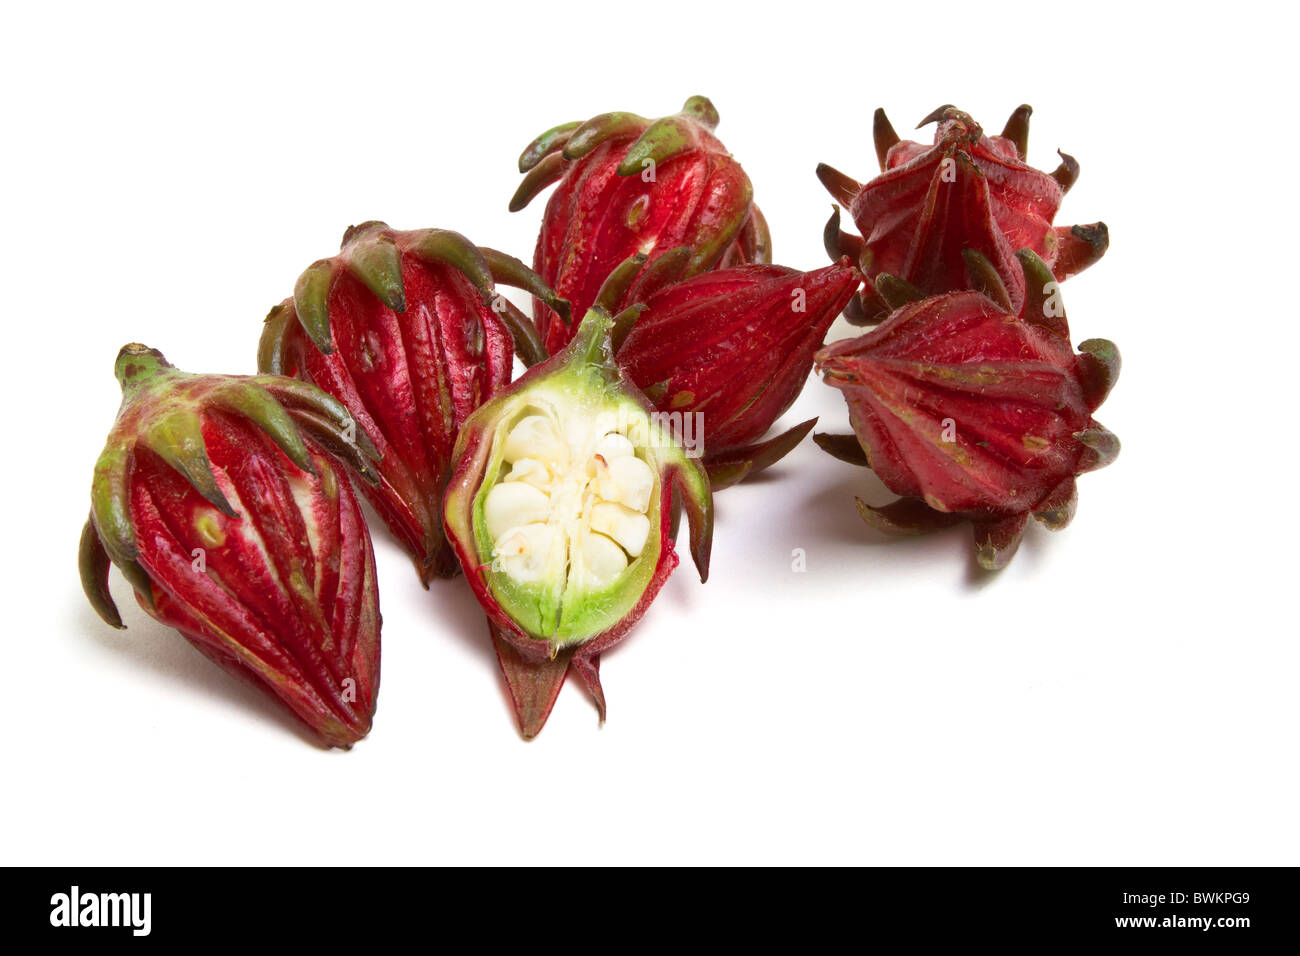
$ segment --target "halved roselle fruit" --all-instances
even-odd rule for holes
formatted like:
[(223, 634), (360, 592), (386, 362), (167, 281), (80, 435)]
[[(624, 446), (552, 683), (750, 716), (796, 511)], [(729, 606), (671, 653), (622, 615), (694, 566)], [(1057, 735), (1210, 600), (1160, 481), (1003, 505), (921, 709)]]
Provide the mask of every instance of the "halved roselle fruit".
[(444, 500), (444, 524), (467, 578), (485, 611), (523, 734), (530, 739), (541, 730), (568, 671), (579, 677), (595, 697), (603, 721), (606, 708), (598, 677), (599, 654), (623, 638), (644, 613), (677, 563), (672, 537), (675, 492), (689, 515), (691, 552), (704, 581), (711, 541), (712, 505), (707, 474), (655, 416), (655, 410), (613, 361), (610, 336), (614, 321), (602, 303), (590, 309), (569, 346), (496, 394), (467, 420), (457, 445), (455, 470)]
[(423, 583), (459, 570), (441, 527), (441, 496), (450, 472), (451, 455), (459, 429), (471, 413), (511, 379), (515, 339), (526, 362), (540, 359), (540, 343), (528, 319), (495, 290), (494, 281), (525, 288), (567, 318), (568, 308), (523, 263), (493, 250), (478, 248), (459, 233), (438, 229), (396, 231), (377, 221), (349, 228), (338, 256), (313, 263), (299, 278), (292, 298), (273, 308), (267, 319), (258, 353), (261, 371), (293, 376), (315, 384), (342, 402), (373, 437), (382, 459), (372, 467), (378, 482), (359, 487), (415, 561)]
[[(560, 184), (547, 203), (534, 258), (534, 270), (572, 305), (573, 315), (583, 315), (593, 303), (607, 276), (634, 253), (644, 255), (649, 265), (664, 253), (685, 245), (693, 250), (683, 272), (689, 277), (716, 267), (770, 261), (771, 244), (765, 220), (752, 203), (752, 185), (743, 170), (713, 134), (719, 115), (710, 100), (696, 95), (688, 99), (680, 113), (654, 120), (623, 112), (602, 114), (583, 122), (569, 122), (542, 133), (521, 155), (518, 166), (525, 176), (509, 208), (517, 212), (552, 183)], [(534, 319), (550, 354), (566, 345), (575, 331), (561, 314), (541, 300), (535, 306)], [(630, 300), (609, 302), (611, 312), (619, 312)]]
[[(815, 440), (836, 457), (871, 467), (887, 487), (904, 498), (881, 508), (857, 501), (865, 521), (890, 533), (914, 533), (967, 520), (973, 522), (977, 557), (983, 568), (1001, 569), (1016, 552), (1030, 514), (1054, 530), (1066, 526), (1077, 509), (1076, 476), (1109, 464), (1119, 453), (1119, 440), (1091, 417), (1115, 384), (1120, 368), (1119, 350), (1108, 340), (1089, 339), (1073, 352), (1059, 287), (1048, 266), (1028, 249), (1019, 251), (1025, 295), (1017, 310), (993, 267), (978, 253), (968, 252), (971, 284), (981, 291), (947, 293), (902, 305), (873, 332), (828, 346), (815, 357), (825, 381), (844, 392), (855, 436), (817, 435)], [(890, 300), (899, 289), (886, 275), (877, 281), (877, 291)]]
[[(940, 107), (922, 121), (938, 123), (933, 146), (900, 139), (882, 110), (875, 111), (874, 138), (882, 175), (863, 185), (824, 163), (818, 166), (817, 175), (837, 203), (847, 208), (861, 236), (841, 232), (838, 205), (826, 226), (825, 245), (833, 260), (848, 254), (871, 282), (884, 273), (926, 295), (968, 289), (963, 253), (972, 249), (987, 258), (1010, 296), (1013, 309), (1019, 309), (1024, 297), (1023, 279), (1014, 254), (1026, 247), (1046, 262), (1059, 282), (1089, 266), (1105, 253), (1109, 240), (1105, 223), (1059, 227), (1052, 224), (1063, 197), (1079, 176), (1079, 163), (1062, 152), (1060, 166), (1050, 175), (1026, 164), (1031, 108), (1024, 104), (1013, 113), (1000, 136), (987, 136), (970, 115), (950, 106)], [(875, 324), (891, 311), (869, 283), (845, 314), (853, 324)]]
[(107, 586), (110, 563), (118, 566), (148, 614), (179, 631), (204, 655), (262, 689), (311, 728), (328, 745), (348, 748), (370, 730), (379, 685), (380, 617), (371, 543), (359, 506), (344, 475), (336, 472), (326, 449), (344, 458), (362, 478), (370, 478), (375, 451), (342, 405), (314, 387), (282, 376), (187, 375), (171, 367), (159, 352), (133, 343), (122, 350), (115, 366), (124, 399), (93, 476), (91, 514), (81, 538), (80, 566), (84, 591), (99, 614), (115, 628), (124, 626)]

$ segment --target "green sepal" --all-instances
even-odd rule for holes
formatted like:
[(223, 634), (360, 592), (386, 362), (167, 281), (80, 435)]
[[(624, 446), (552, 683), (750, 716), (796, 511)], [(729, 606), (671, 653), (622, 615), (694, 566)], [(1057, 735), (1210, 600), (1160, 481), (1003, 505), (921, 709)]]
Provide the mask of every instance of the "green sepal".
[(484, 299), (490, 301), (494, 293), (493, 277), (485, 251), (481, 250), (462, 234), (447, 229), (426, 229), (416, 233), (405, 246), (410, 253), (424, 261), (441, 263), (461, 272), (473, 283)]
[[(586, 314), (572, 340), (557, 356), (565, 357), (558, 363), (561, 367), (571, 365), (597, 371), (600, 377), (610, 383), (617, 381), (620, 373), (612, 358), (613, 350), (610, 338), (613, 327), (613, 319), (608, 310), (597, 303)], [(598, 296), (606, 295), (606, 290), (616, 274), (612, 273)], [(632, 260), (626, 260), (615, 272)]]
[(1020, 260), (1026, 283), (1025, 300), (1021, 315), (1024, 321), (1038, 326), (1055, 335), (1068, 338), (1069, 334), (1068, 323), (1062, 307), (1060, 316), (1049, 313), (1048, 304), (1054, 297), (1059, 297), (1059, 284), (1050, 269), (1040, 257), (1028, 248), (1017, 250), (1016, 256)]
[(639, 300), (644, 301), (657, 292), (680, 281), (686, 277), (694, 255), (693, 249), (689, 246), (679, 246), (659, 254), (646, 267), (636, 282), (636, 295)]
[(576, 160), (585, 157), (604, 141), (613, 138), (637, 133), (645, 129), (649, 121), (639, 115), (627, 112), (613, 112), (598, 115), (582, 123), (573, 131), (560, 155), (566, 160)]
[(689, 527), (689, 549), (703, 584), (708, 578), (714, 520), (713, 500), (708, 475), (698, 461), (683, 455), (673, 470), (674, 493), (680, 496), (687, 516)]
[(649, 162), (656, 166), (692, 148), (697, 142), (697, 135), (688, 122), (677, 116), (660, 118), (652, 123), (630, 147), (617, 168), (617, 175), (625, 177), (640, 173)]
[(115, 563), (133, 560), (139, 555), (130, 515), (129, 487), (127, 481), (127, 472), (131, 464), (134, 441), (126, 438), (114, 444), (110, 435), (110, 442), (96, 463), (92, 482), (91, 501), (92, 514), (102, 543)]
[(647, 307), (644, 303), (634, 303), (613, 317), (610, 339), (612, 346), (616, 353), (620, 349), (642, 314), (646, 311)]
[(544, 343), (534, 323), (503, 296), (494, 300), (492, 307), (502, 321), (513, 340), (515, 353), (529, 369), (550, 357)]
[(572, 121), (552, 128), (541, 134), (528, 145), (519, 157), (518, 167), (520, 174), (527, 173), (548, 155), (564, 148), (573, 134), (581, 125), (581, 121)]
[(316, 470), (300, 432), (291, 415), (267, 390), (248, 380), (236, 380), (211, 392), (210, 399), (214, 405), (245, 417), (262, 429), (301, 471), (316, 475)]
[(225, 515), (234, 518), (239, 516), (226, 498), (217, 481), (206, 453), (198, 411), (194, 407), (180, 406), (164, 413), (150, 421), (139, 439), (140, 444), (150, 449), (187, 480), (194, 489)]
[(279, 376), (258, 376), (248, 380), (265, 389), (286, 411), (296, 426), (332, 454), (346, 461), (363, 480), (374, 485), (380, 479), (370, 464), (382, 458), (365, 428), (353, 416), (344, 404), (315, 386), (296, 379)]
[(695, 146), (699, 141), (696, 125), (711, 131), (716, 128), (720, 116), (711, 101), (702, 96), (691, 96), (677, 115), (658, 119), (649, 125), (627, 151), (617, 170), (617, 175), (625, 177), (640, 173), (648, 160), (654, 165), (660, 164)]
[(295, 315), (291, 299), (272, 307), (265, 318), (263, 332), (259, 341), (257, 362), (259, 372), (280, 375), (284, 374), (284, 337)]
[(110, 561), (91, 518), (84, 524), (79, 547), (79, 571), (83, 589), (92, 606), (102, 619), (114, 628), (124, 629), (123, 623), (108, 586)]
[(689, 117), (710, 131), (715, 130), (721, 118), (713, 102), (703, 95), (693, 95), (686, 100), (680, 112), (681, 115)]
[(876, 278), (874, 285), (876, 292), (890, 309), (897, 309), (913, 302), (919, 301), (925, 298), (925, 294), (918, 288), (905, 280), (888, 273), (880, 273)]
[(154, 386), (172, 377), (178, 377), (183, 374), (174, 369), (159, 351), (138, 343), (129, 343), (120, 350), (114, 367), (115, 375), (123, 391), (124, 401), (140, 389)]
[(561, 297), (535, 272), (518, 258), (492, 248), (484, 247), (480, 249), (493, 281), (523, 290), (545, 304), (559, 315), (566, 326), (571, 323), (571, 309), (569, 301)]
[[(593, 308), (603, 310), (607, 315), (613, 313), (619, 303), (625, 296), (632, 282), (640, 273), (647, 261), (647, 256), (642, 253), (636, 253), (622, 261), (608, 274), (597, 295)], [(584, 316), (584, 324), (588, 321)]]
[(401, 271), (401, 255), (392, 236), (384, 233), (375, 233), (350, 239), (343, 248), (342, 257), (347, 268), (355, 276), (387, 307), (397, 313), (403, 313), (406, 308), (405, 295)]
[(525, 208), (538, 194), (563, 177), (565, 169), (565, 157), (559, 153), (553, 153), (547, 156), (526, 174), (511, 199), (508, 207), (510, 212), (517, 212)]
[(973, 289), (982, 293), (1004, 311), (1010, 311), (1013, 305), (1007, 289), (995, 266), (984, 254), (972, 248), (962, 250), (962, 256), (965, 262), (967, 273)]
[(309, 266), (299, 277), (295, 284), (293, 299), (294, 312), (307, 335), (322, 353), (329, 354), (333, 349), (328, 307), (328, 301), (334, 273), (333, 260), (321, 259)]

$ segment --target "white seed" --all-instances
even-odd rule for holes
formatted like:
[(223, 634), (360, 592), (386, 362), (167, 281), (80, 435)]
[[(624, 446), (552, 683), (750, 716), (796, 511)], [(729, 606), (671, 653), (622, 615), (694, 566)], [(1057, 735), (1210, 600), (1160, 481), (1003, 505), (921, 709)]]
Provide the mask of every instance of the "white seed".
[(603, 586), (613, 581), (627, 566), (627, 557), (621, 548), (607, 537), (596, 533), (586, 533), (581, 536), (581, 559), (588, 578), (593, 586)]
[(497, 570), (520, 583), (560, 583), (567, 562), (572, 565), (572, 583), (581, 588), (608, 587), (644, 551), (651, 532), (651, 520), (647, 515), (657, 478), (649, 465), (637, 456), (636, 443), (620, 433), (614, 413), (554, 417), (538, 412), (521, 418), (503, 439), (501, 454), (508, 467), (502, 466), (502, 480), (489, 491), (484, 505), (485, 530), (494, 542), (493, 556)]
[(533, 583), (545, 579), (550, 572), (551, 554), (555, 540), (555, 531), (551, 526), (541, 523), (532, 523), (513, 529), (497, 543), (495, 556), (508, 576), (521, 583)]
[(504, 442), (503, 451), (504, 460), (512, 463), (523, 458), (534, 458), (546, 462), (554, 462), (558, 463), (567, 461), (567, 451), (550, 419), (539, 415), (531, 415), (523, 418), (511, 429)]
[(513, 465), (505, 480), (523, 482), (544, 490), (552, 480), (551, 470), (537, 458), (519, 458)]
[(613, 539), (633, 558), (641, 554), (649, 534), (650, 523), (647, 517), (622, 505), (613, 503), (597, 503), (591, 510), (591, 529)]
[(646, 463), (635, 457), (620, 457), (608, 462), (609, 476), (598, 481), (596, 491), (604, 500), (625, 505), (635, 511), (644, 513), (648, 510), (650, 498), (654, 484), (654, 475)]
[(546, 522), (550, 512), (550, 501), (545, 493), (529, 484), (521, 482), (504, 482), (496, 485), (489, 491), (484, 506), (484, 515), (489, 536), (494, 542), (513, 528), (535, 522)]
[(635, 448), (631, 441), (621, 434), (613, 432), (602, 437), (596, 444), (595, 453), (602, 455), (607, 462), (611, 461), (616, 458), (629, 457), (635, 455)]

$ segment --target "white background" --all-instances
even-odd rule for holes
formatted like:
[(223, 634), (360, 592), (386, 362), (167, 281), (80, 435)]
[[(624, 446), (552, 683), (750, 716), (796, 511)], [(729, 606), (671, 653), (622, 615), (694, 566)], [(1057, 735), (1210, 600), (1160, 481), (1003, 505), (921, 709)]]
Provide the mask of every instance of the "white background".
[[(4, 741), (0, 755), (0, 859), (9, 863), (808, 863), (1293, 864), (1297, 863), (1296, 439), (1295, 152), (1293, 27), (1252, 6), (1138, 5), (701, 4), (660, 2), (574, 8), (459, 4), (22, 6), (8, 10), (0, 46), (4, 392)], [(777, 261), (807, 269), (826, 263), (819, 236), (831, 204), (812, 171), (823, 160), (862, 180), (874, 173), (870, 111), (883, 104), (901, 132), (941, 103), (956, 102), (995, 132), (1019, 102), (1033, 104), (1030, 162), (1054, 169), (1059, 145), (1083, 164), (1058, 222), (1108, 222), (1113, 244), (1105, 260), (1064, 287), (1074, 338), (1112, 337), (1123, 349), (1124, 375), (1098, 416), (1125, 444), (1117, 464), (1083, 478), (1076, 524), (1056, 536), (1035, 525), (1011, 567), (995, 577), (973, 573), (967, 528), (913, 541), (885, 540), (860, 522), (852, 498), (889, 499), (878, 482), (805, 443), (770, 478), (720, 494), (712, 579), (702, 587), (684, 564), (632, 637), (604, 659), (608, 725), (571, 684), (538, 741), (519, 740), (475, 602), (461, 581), (424, 590), (386, 533), (376, 532), (384, 626), (382, 693), (372, 736), (348, 753), (317, 750), (271, 702), (226, 676), (138, 609), (115, 571), (114, 590), (130, 629), (104, 626), (81, 596), (74, 559), (93, 466), (119, 401), (111, 366), (121, 344), (142, 340), (188, 371), (252, 372), (262, 318), (312, 260), (333, 253), (346, 225), (379, 217), (398, 227), (444, 226), (529, 258), (542, 204), (508, 215), (518, 152), (541, 129), (615, 108), (662, 116), (695, 92), (711, 96), (721, 114), (720, 137), (745, 166), (772, 227)], [(846, 430), (840, 394), (813, 380), (789, 418)], [(807, 572), (791, 571), (792, 549), (806, 549)]]

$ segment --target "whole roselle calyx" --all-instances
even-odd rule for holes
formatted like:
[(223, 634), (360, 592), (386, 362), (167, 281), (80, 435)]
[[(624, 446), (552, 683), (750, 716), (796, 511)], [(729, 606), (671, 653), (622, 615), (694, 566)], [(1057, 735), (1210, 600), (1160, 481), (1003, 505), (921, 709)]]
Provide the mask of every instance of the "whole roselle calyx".
[[(987, 136), (969, 115), (948, 105), (938, 108), (921, 123), (938, 122), (933, 146), (900, 139), (882, 110), (876, 110), (874, 134), (881, 175), (863, 185), (823, 163), (816, 174), (836, 200), (847, 208), (862, 236), (840, 232), (838, 206), (827, 225), (825, 241), (832, 258), (849, 254), (871, 282), (884, 273), (925, 295), (968, 289), (963, 252), (973, 249), (989, 260), (1018, 310), (1025, 294), (1015, 252), (1026, 247), (1045, 261), (1059, 281), (1084, 269), (1103, 255), (1109, 243), (1105, 223), (1071, 227), (1051, 225), (1063, 197), (1079, 176), (1079, 163), (1062, 152), (1060, 166), (1049, 175), (1026, 164), (1031, 107), (1023, 105), (1013, 113), (1001, 135)], [(889, 313), (888, 306), (869, 284), (845, 315), (854, 324), (873, 324)]]
[(588, 312), (570, 345), (495, 395), (468, 419), (457, 446), (455, 470), (444, 500), (444, 525), (468, 580), (485, 610), (523, 734), (532, 738), (542, 728), (568, 671), (572, 670), (593, 694), (603, 720), (605, 706), (598, 675), (599, 654), (618, 641), (639, 620), (677, 563), (672, 540), (674, 491), (689, 517), (691, 551), (702, 580), (707, 576), (713, 506), (706, 473), (652, 417), (653, 407), (613, 362), (610, 338), (613, 320), (602, 303)]
[(437, 229), (396, 231), (377, 221), (349, 228), (338, 256), (313, 263), (298, 280), (293, 295), (268, 315), (259, 351), (260, 370), (293, 376), (315, 384), (342, 402), (374, 439), (382, 459), (372, 467), (378, 482), (360, 487), (416, 563), (423, 581), (459, 570), (441, 528), (441, 497), (450, 469), (452, 451), (461, 425), (478, 406), (511, 379), (515, 337), (525, 360), (538, 361), (540, 344), (528, 319), (494, 289), (494, 280), (525, 288), (567, 316), (569, 310), (524, 264), (493, 250), (479, 249), (459, 233)]
[(188, 375), (172, 368), (156, 350), (128, 344), (115, 365), (124, 400), (95, 470), (90, 517), (81, 540), (80, 569), (86, 594), (102, 618), (117, 628), (123, 625), (108, 588), (109, 562), (118, 566), (148, 614), (181, 632), (202, 654), (260, 687), (333, 746), (348, 747), (369, 732), (379, 684), (380, 619), (371, 541), (346, 477), (336, 471), (325, 448), (347, 458), (359, 473), (368, 477), (373, 450), (340, 403), (307, 384), (279, 376)]
[[(702, 456), (715, 491), (780, 460), (810, 431), (816, 419), (804, 422), (773, 438), (759, 441), (800, 394), (827, 331), (859, 286), (861, 276), (847, 261), (808, 273), (780, 266), (756, 264), (712, 271), (676, 283), (664, 267), (650, 274), (662, 284), (657, 290), (642, 286), (637, 297), (645, 304), (618, 348), (617, 361), (631, 379), (651, 397), (662, 417), (693, 439), (692, 452)], [(688, 250), (662, 257), (659, 262), (687, 262)]]
[[(640, 252), (651, 263), (663, 253), (686, 245), (693, 250), (683, 273), (688, 277), (716, 267), (770, 261), (770, 238), (762, 216), (752, 202), (752, 187), (746, 174), (712, 133), (719, 119), (712, 102), (697, 95), (688, 100), (679, 114), (654, 120), (623, 112), (603, 114), (581, 123), (569, 122), (541, 134), (520, 156), (519, 170), (526, 174), (509, 207), (516, 212), (552, 183), (560, 183), (547, 204), (534, 256), (534, 270), (572, 304), (574, 316), (583, 315), (596, 299), (607, 275), (629, 257)], [(549, 353), (557, 352), (575, 334), (563, 315), (539, 301), (533, 313)], [(615, 313), (630, 302), (610, 302)]]
[[(984, 568), (999, 569), (1013, 556), (1031, 514), (1053, 530), (1066, 526), (1077, 507), (1076, 475), (1108, 465), (1119, 452), (1119, 440), (1091, 417), (1119, 377), (1120, 357), (1113, 343), (1100, 339), (1085, 340), (1074, 354), (1057, 284), (1046, 264), (1030, 250), (1020, 250), (1024, 304), (1016, 310), (995, 272), (979, 253), (968, 253), (971, 283), (982, 290), (943, 294), (903, 305), (873, 332), (826, 347), (815, 358), (826, 382), (844, 391), (855, 436), (815, 436), (835, 456), (869, 466), (901, 500), (878, 509), (858, 501), (863, 519), (886, 532), (913, 533), (966, 520), (973, 521), (977, 557)], [(894, 290), (886, 276), (877, 289)]]

